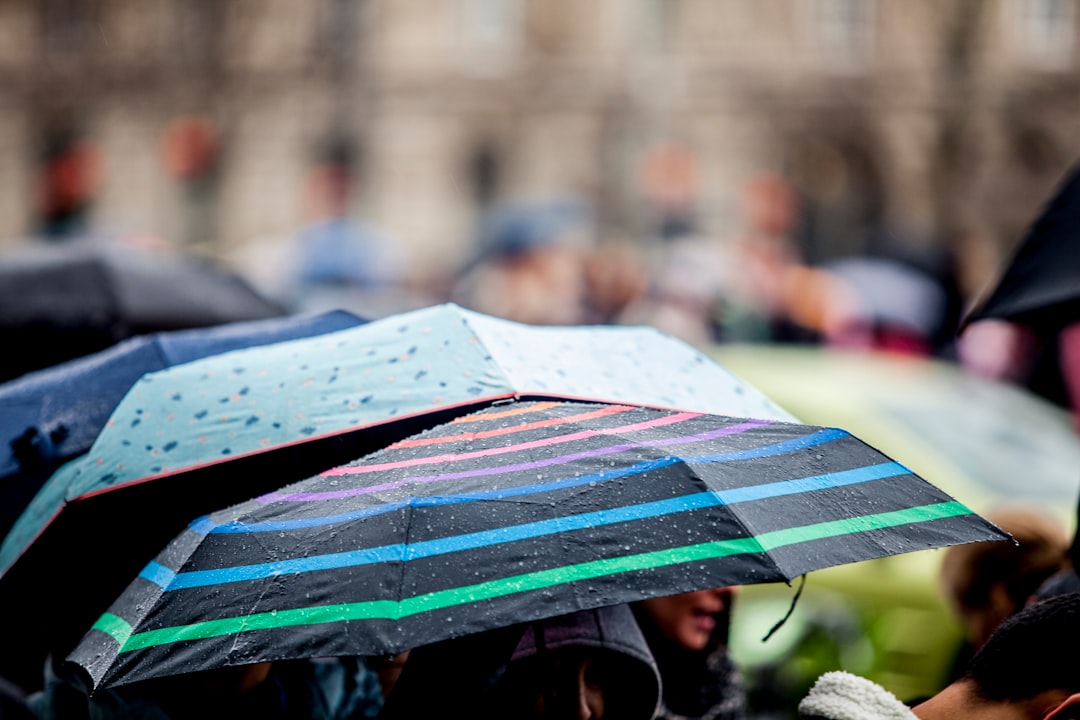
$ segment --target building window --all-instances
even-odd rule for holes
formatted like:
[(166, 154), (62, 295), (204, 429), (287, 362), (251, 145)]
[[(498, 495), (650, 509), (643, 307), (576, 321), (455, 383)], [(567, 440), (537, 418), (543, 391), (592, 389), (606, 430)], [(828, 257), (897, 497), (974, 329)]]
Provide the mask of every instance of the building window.
[(1019, 22), (1013, 24), (1019, 33), (1018, 44), (1022, 53), (1031, 62), (1042, 67), (1063, 69), (1071, 64), (1076, 40), (1077, 6), (1076, 0), (1021, 0)]
[(360, 13), (367, 8), (359, 7), (351, 0), (322, 0), (319, 7), (316, 36), (316, 53), (336, 66), (343, 66), (348, 63), (353, 53), (357, 37), (357, 25)]
[(41, 4), (43, 41), (46, 55), (51, 58), (57, 59), (77, 57), (87, 49), (90, 29), (94, 25), (91, 4), (75, 0), (46, 0)]
[(817, 46), (824, 60), (834, 69), (852, 72), (864, 67), (873, 57), (875, 40), (876, 0), (816, 0), (812, 26)]
[(460, 19), (462, 39), (468, 51), (483, 53), (505, 53), (516, 50), (520, 45), (522, 39), (523, 19), (523, 9), (521, 0), (461, 0), (460, 9)]
[(662, 53), (670, 51), (672, 46), (677, 14), (679, 9), (676, 3), (671, 0), (643, 0), (640, 10), (640, 33), (638, 38), (643, 49)]
[(493, 142), (479, 142), (474, 146), (468, 158), (467, 175), (473, 201), (478, 209), (484, 209), (493, 204), (498, 196), (502, 172), (501, 158), (497, 148)]
[(216, 65), (219, 59), (220, 41), (223, 32), (222, 27), (225, 20), (223, 5), (215, 0), (185, 0), (174, 5), (176, 14), (173, 35), (176, 46), (176, 58), (181, 65), (192, 67), (204, 67)]

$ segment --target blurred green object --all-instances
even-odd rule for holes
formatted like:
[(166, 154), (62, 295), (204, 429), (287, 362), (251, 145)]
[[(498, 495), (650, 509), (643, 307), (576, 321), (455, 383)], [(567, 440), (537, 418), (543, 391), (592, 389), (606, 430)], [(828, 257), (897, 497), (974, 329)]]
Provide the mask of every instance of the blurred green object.
[[(848, 351), (814, 346), (730, 344), (710, 347), (710, 355), (804, 422), (843, 428), (900, 462), (980, 514), (1011, 503), (1032, 506), (1059, 520), (1066, 529), (1073, 531), (1080, 483), (1080, 442), (1067, 412), (1020, 387), (971, 375), (948, 361), (870, 351)], [(761, 640), (788, 610), (798, 586), (770, 585), (744, 587), (735, 606), (731, 644), (734, 657), (747, 675), (755, 718), (795, 718), (794, 706), (820, 673), (843, 668), (878, 681), (906, 701), (931, 695), (947, 682), (962, 636), (938, 589), (938, 571), (942, 552), (931, 550), (812, 572), (790, 619), (765, 643)]]

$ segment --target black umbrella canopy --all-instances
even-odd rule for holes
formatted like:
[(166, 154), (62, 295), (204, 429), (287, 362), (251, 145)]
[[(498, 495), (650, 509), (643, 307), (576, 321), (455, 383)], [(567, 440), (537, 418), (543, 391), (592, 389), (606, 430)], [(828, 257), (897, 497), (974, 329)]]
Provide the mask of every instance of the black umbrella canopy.
[(212, 263), (134, 247), (76, 243), (65, 245), (33, 245), (0, 254), (0, 335), (6, 348), (19, 348), (19, 352), (5, 353), (0, 363), (0, 381), (107, 348), (124, 338), (152, 332), (209, 326), (236, 321), (264, 319), (283, 315), (285, 310), (264, 297), (239, 276)]
[(1007, 535), (923, 479), (840, 429), (610, 404), (536, 401), (505, 404), (465, 416), (353, 462), (195, 521), (146, 567), (70, 656), (99, 687), (200, 670), (288, 658), (385, 654), (458, 636), (567, 613), (717, 586), (785, 581), (824, 567), (960, 543), (1007, 539)]
[(1009, 320), (1032, 328), (1039, 332), (1051, 334), (1080, 319), (1080, 167), (1072, 169), (1031, 225), (995, 287), (965, 320), (964, 324), (991, 318)]

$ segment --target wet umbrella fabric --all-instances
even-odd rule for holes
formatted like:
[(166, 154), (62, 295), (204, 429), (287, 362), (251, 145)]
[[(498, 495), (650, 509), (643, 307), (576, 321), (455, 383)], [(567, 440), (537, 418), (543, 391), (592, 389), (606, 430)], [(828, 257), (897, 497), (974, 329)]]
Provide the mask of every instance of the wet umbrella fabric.
[(1052, 334), (1080, 319), (1080, 168), (1074, 168), (1033, 222), (995, 287), (964, 321), (965, 326), (978, 320), (997, 318), (1028, 326), (1041, 333)]
[(47, 478), (64, 462), (88, 450), (125, 394), (143, 374), (202, 358), (242, 348), (323, 334), (363, 324), (363, 318), (341, 310), (308, 316), (291, 316), (225, 324), (211, 327), (157, 333), (130, 338), (104, 350), (0, 384), (0, 537), (5, 536), (12, 523)]
[(965, 542), (1007, 539), (1006, 535), (918, 476), (845, 432), (813, 426), (627, 406), (556, 402), (520, 402), (482, 410), (353, 462), (196, 521), (147, 566), (70, 656), (101, 686), (189, 671), (295, 657), (385, 654), (465, 634), (580, 610), (722, 585), (785, 581), (823, 567)]
[(149, 333), (284, 316), (285, 310), (261, 295), (239, 275), (208, 262), (132, 247), (76, 243), (63, 246), (32, 246), (0, 254), (0, 338), (5, 347), (20, 349), (0, 357), (0, 380), (6, 380), (104, 349), (126, 338)]
[[(0, 545), (0, 614), (22, 619), (6, 638), (7, 647), (28, 646), (22, 654), (41, 653), (43, 644), (54, 644), (66, 652), (136, 573), (193, 518), (309, 476), (498, 400), (517, 396), (570, 397), (788, 420), (790, 415), (699, 351), (650, 327), (535, 327), (498, 319), (447, 304), (404, 313), (338, 332), (222, 354), (145, 375), (124, 397), (88, 453), (60, 468), (43, 486)], [(105, 565), (86, 564), (86, 557), (109, 557)], [(74, 608), (64, 600), (77, 594), (81, 602)]]

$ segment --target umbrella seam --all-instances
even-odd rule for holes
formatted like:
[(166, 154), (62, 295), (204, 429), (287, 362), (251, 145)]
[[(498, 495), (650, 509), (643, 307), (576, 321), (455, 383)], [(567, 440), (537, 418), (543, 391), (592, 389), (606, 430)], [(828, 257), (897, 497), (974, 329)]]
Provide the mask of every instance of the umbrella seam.
[[(719, 506), (727, 509), (740, 528), (745, 534), (747, 540), (752, 540), (754, 545), (759, 548), (760, 554), (764, 556), (778, 573), (785, 578), (789, 577), (787, 572), (776, 562), (771, 553), (761, 544), (757, 534), (739, 513), (737, 507), (739, 503), (729, 503), (725, 501)], [(705, 481), (692, 466), (680, 461), (689, 471), (692, 477), (699, 482), (710, 492), (718, 497), (723, 497), (716, 491), (711, 489)]]

